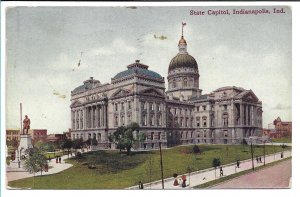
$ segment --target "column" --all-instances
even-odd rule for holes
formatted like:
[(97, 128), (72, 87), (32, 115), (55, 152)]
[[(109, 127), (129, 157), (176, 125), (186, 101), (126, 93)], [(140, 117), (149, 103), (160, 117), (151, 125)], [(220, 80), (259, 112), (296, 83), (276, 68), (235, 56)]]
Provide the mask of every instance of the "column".
[(71, 110), (71, 119), (72, 129), (74, 130), (75, 129), (74, 120), (75, 114), (74, 116), (74, 112), (75, 111)]
[(249, 125), (249, 105), (246, 105), (246, 125)]
[(99, 106), (97, 102), (95, 109), (95, 127), (98, 128), (99, 126)]
[(147, 109), (147, 122), (146, 126), (149, 126), (149, 121), (150, 123), (149, 119), (150, 121), (150, 113), (149, 104), (146, 100), (145, 104)]
[(240, 103), (240, 125), (243, 125), (244, 123), (244, 107), (242, 103)]
[(253, 105), (251, 105), (251, 112), (250, 117), (251, 115), (250, 121), (251, 119), (250, 124), (252, 127), (254, 124), (253, 110)]
[(104, 127), (107, 127), (107, 106), (108, 105), (104, 104)]
[(157, 103), (153, 102), (154, 108), (154, 125), (157, 126), (158, 126), (157, 121)]
[(90, 112), (90, 128), (93, 128), (93, 106), (91, 106), (90, 109), (91, 109)]

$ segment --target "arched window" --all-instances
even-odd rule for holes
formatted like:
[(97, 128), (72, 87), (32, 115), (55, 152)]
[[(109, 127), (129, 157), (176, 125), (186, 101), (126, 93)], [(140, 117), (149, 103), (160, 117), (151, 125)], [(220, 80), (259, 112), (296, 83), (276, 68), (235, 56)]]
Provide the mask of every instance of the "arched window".
[(208, 117), (204, 116), (203, 115), (202, 120), (203, 127), (206, 127), (207, 125), (207, 118)]
[(176, 88), (176, 80), (174, 79), (172, 83), (173, 88)]
[(115, 116), (115, 126), (118, 126), (118, 116)]
[(188, 80), (189, 79), (185, 78), (183, 80), (183, 87), (187, 87), (188, 85)]

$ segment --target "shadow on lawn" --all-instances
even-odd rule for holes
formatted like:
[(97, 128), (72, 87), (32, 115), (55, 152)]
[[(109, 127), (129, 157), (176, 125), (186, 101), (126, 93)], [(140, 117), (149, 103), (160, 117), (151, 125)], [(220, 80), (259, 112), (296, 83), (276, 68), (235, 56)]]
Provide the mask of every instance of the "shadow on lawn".
[(133, 152), (129, 155), (126, 154), (126, 152), (110, 151), (105, 151), (101, 150), (101, 151), (90, 152), (83, 154), (82, 154), (80, 158), (73, 158), (73, 160), (75, 160), (81, 165), (86, 167), (99, 173), (118, 173), (119, 171), (132, 169), (143, 163), (147, 160), (149, 154), (153, 154), (153, 152), (147, 151), (148, 152), (143, 151)]

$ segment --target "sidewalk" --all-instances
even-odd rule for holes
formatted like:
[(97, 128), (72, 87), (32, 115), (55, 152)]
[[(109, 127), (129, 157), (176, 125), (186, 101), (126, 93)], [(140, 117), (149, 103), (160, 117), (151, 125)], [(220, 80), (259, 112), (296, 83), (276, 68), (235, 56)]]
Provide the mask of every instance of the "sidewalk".
[[(48, 175), (58, 173), (69, 168), (73, 166), (74, 165), (65, 162), (66, 158), (67, 160), (68, 158), (68, 155), (65, 155), (61, 156), (61, 163), (56, 163), (56, 162), (55, 158), (50, 160), (52, 161), (47, 164), (49, 164), (49, 168), (48, 172), (44, 172), (43, 170), (43, 176), (46, 175)], [(6, 180), (7, 184), (8, 182), (20, 179), (22, 179), (35, 176), (32, 174), (31, 174), (22, 168), (17, 168), (15, 165), (14, 168), (7, 166), (6, 171)], [(39, 172), (34, 175), (36, 176), (41, 176), (40, 172)], [(85, 150), (85, 152), (89, 152), (91, 150)], [(72, 157), (70, 156), (69, 156), (70, 159)], [(16, 165), (17, 165), (17, 163), (13, 164)]]
[[(189, 189), (193, 188), (193, 187), (204, 183), (215, 180), (215, 170), (214, 168), (211, 168), (207, 169), (190, 173), (190, 178), (187, 173), (186, 176), (187, 174), (187, 187), (183, 188), (180, 186), (173, 186), (173, 183), (175, 179), (173, 177), (167, 178), (164, 179), (164, 189)], [(228, 165), (222, 165), (223, 170), (224, 174), (225, 177), (232, 174), (250, 169), (252, 168), (252, 161), (253, 160), (249, 159), (240, 162), (240, 168), (236, 168), (236, 163), (226, 164)], [(157, 181), (156, 181), (149, 183), (144, 184), (144, 189), (162, 189), (162, 185), (161, 180)], [(279, 153), (268, 155), (266, 155), (266, 159), (265, 163), (271, 163), (275, 161), (282, 160), (280, 151)], [(255, 157), (254, 160), (254, 167), (262, 166), (264, 164), (263, 161), (263, 156), (262, 158), (262, 163), (257, 163)], [(291, 151), (285, 151), (284, 153), (284, 157), (283, 159), (291, 156)], [(216, 179), (220, 178), (220, 171), (221, 170), (217, 169), (216, 174)], [(132, 186), (134, 187), (125, 188), (128, 189), (138, 189), (138, 186)], [(190, 179), (190, 184), (189, 182)]]

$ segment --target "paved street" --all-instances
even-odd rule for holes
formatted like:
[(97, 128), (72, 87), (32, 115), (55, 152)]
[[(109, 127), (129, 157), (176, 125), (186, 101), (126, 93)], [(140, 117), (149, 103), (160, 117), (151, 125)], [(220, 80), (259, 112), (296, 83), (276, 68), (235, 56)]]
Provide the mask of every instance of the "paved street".
[[(173, 186), (174, 180), (175, 180), (173, 177), (165, 179), (164, 184), (164, 188), (167, 189), (189, 189), (195, 186), (214, 180), (217, 178), (220, 178), (219, 174), (220, 172), (218, 168), (216, 173), (217, 177), (215, 177), (215, 170), (212, 168), (204, 170), (200, 171), (191, 173), (190, 178), (187, 175), (187, 187), (183, 188), (180, 186)], [(240, 168), (236, 168), (236, 164), (234, 163), (227, 165), (223, 166), (224, 176), (226, 176), (242, 171), (247, 170), (252, 168), (252, 161), (250, 160), (244, 160), (246, 161), (241, 161)], [(144, 189), (162, 189), (162, 186), (161, 181), (155, 181), (155, 182), (144, 184)], [(276, 161), (281, 159), (280, 153), (276, 153), (278, 154), (274, 154), (267, 156), (266, 157), (266, 164), (269, 163)], [(285, 151), (284, 154), (284, 158), (291, 156), (291, 151)], [(254, 164), (255, 167), (263, 165), (263, 163), (257, 163), (255, 159)], [(129, 188), (127, 189), (138, 189), (138, 186), (134, 186)], [(263, 157), (262, 160), (263, 162)], [(189, 182), (190, 179), (190, 184)]]
[(231, 180), (212, 187), (211, 188), (216, 189), (220, 189), (227, 188), (225, 189), (244, 188), (289, 188), (289, 185), (290, 179), (292, 175), (291, 164), (291, 160), (287, 160), (280, 163), (274, 166), (265, 168), (258, 171), (241, 176)]

